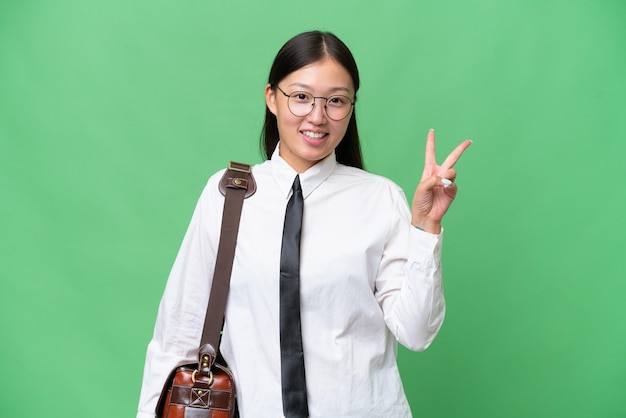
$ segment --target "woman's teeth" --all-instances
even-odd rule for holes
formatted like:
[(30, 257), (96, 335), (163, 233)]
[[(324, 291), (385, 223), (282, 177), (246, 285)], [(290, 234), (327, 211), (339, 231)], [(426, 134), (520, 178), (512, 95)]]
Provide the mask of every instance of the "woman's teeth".
[(314, 132), (306, 131), (301, 132), (306, 136), (313, 139), (320, 139), (325, 136), (325, 133), (321, 132), (316, 133)]

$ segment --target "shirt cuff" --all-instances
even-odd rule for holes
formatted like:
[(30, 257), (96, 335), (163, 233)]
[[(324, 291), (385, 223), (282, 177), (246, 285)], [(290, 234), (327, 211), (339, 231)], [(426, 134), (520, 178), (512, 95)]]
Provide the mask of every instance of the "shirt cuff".
[(444, 229), (442, 228), (439, 234), (433, 234), (415, 227), (411, 227), (410, 238), (410, 254), (416, 256), (433, 255), (440, 256), (442, 246)]

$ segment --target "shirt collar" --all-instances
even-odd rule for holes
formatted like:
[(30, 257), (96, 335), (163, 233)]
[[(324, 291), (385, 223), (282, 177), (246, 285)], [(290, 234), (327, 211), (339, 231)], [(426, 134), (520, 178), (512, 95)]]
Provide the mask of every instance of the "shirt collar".
[[(300, 180), (304, 199), (320, 186), (332, 173), (338, 164), (334, 150), (331, 154), (304, 172), (300, 174)], [(290, 198), (292, 186), (297, 173), (279, 154), (280, 143), (278, 143), (271, 157), (273, 175), (285, 199)]]

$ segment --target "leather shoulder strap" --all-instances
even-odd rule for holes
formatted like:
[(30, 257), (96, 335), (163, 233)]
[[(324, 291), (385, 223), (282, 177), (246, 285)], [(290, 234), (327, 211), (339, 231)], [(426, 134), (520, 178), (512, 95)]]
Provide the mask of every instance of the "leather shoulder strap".
[(251, 166), (246, 164), (232, 162), (231, 161), (220, 182), (219, 189), (225, 197), (220, 237), (219, 242), (211, 291), (206, 314), (203, 332), (200, 343), (198, 367), (198, 372), (208, 377), (211, 368), (217, 356), (228, 294), (241, 213), (244, 199), (254, 194), (256, 190), (256, 183), (252, 175)]
[(251, 166), (246, 164), (234, 162), (231, 161), (228, 168), (222, 177), (219, 186), (219, 191), (226, 197), (228, 189), (246, 189), (244, 198), (247, 198), (254, 194), (256, 190), (256, 183), (251, 172)]

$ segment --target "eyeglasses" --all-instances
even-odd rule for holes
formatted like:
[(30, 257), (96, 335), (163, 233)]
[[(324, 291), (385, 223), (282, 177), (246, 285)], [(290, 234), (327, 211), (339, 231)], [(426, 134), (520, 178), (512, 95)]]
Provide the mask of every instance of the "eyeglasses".
[(290, 111), (294, 116), (303, 117), (309, 115), (314, 109), (316, 99), (325, 99), (324, 109), (329, 119), (337, 121), (344, 119), (351, 113), (354, 103), (349, 97), (341, 95), (334, 95), (329, 97), (315, 96), (309, 93), (301, 91), (293, 92), (289, 94), (285, 93), (278, 85), (275, 85), (284, 96), (288, 98), (288, 107)]

